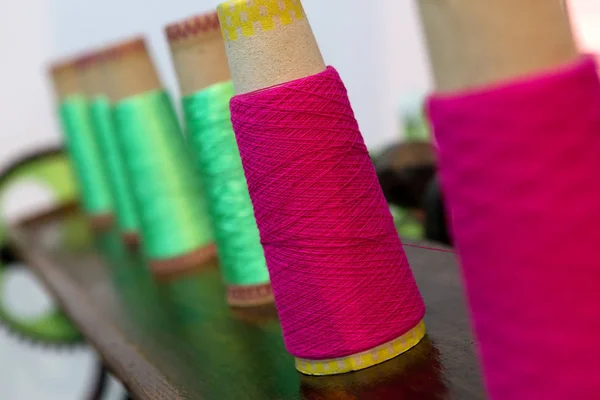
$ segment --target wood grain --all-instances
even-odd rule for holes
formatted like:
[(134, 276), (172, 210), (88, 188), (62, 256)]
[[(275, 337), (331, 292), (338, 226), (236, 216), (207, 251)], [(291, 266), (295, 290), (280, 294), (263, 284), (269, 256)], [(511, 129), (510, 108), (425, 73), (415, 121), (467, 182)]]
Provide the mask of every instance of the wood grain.
[(333, 377), (305, 377), (295, 371), (292, 357), (285, 350), (275, 309), (271, 306), (247, 310), (229, 308), (225, 301), (225, 290), (217, 267), (207, 267), (191, 277), (156, 284), (138, 255), (126, 251), (114, 232), (95, 237), (68, 233), (70, 229), (77, 229), (83, 217), (77, 212), (68, 209), (10, 229), (10, 242), (40, 278), (112, 371), (137, 399), (215, 399), (219, 400), (366, 399), (483, 399), (484, 395), (465, 308), (454, 252), (420, 243), (408, 243), (405, 248), (428, 307), (426, 319), (429, 334), (422, 343), (406, 354), (381, 365), (360, 372)]

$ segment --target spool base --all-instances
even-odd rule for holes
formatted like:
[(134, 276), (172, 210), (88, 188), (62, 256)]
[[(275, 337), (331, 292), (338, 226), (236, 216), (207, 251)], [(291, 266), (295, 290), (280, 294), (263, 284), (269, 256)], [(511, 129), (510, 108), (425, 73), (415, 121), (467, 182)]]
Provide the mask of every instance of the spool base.
[(269, 304), (274, 302), (274, 298), (270, 282), (265, 284), (253, 285), (249, 286), (233, 285), (227, 285), (227, 301), (230, 306), (243, 308), (259, 306)]
[(425, 335), (426, 331), (423, 319), (412, 329), (398, 338), (377, 347), (371, 350), (345, 357), (321, 360), (311, 360), (299, 358), (295, 358), (296, 369), (303, 374), (310, 375), (321, 376), (342, 374), (368, 368), (389, 360), (408, 351), (419, 343)]
[(211, 244), (193, 251), (185, 255), (168, 259), (158, 260), (150, 260), (149, 263), (151, 270), (155, 277), (160, 280), (167, 280), (177, 278), (197, 271), (209, 262), (216, 260), (217, 256), (217, 253), (215, 244)]
[(109, 230), (113, 227), (114, 223), (114, 215), (106, 213), (108, 214), (89, 215), (89, 220), (92, 230), (99, 232), (104, 232)]
[(138, 232), (124, 232), (122, 235), (122, 239), (126, 246), (130, 249), (135, 249), (139, 248), (140, 243), (140, 239), (138, 234), (136, 233)]
[(278, 321), (278, 315), (276, 307), (273, 301), (273, 303), (251, 307), (235, 307), (231, 309), (232, 314), (235, 319), (256, 325), (260, 325), (268, 323), (274, 321)]

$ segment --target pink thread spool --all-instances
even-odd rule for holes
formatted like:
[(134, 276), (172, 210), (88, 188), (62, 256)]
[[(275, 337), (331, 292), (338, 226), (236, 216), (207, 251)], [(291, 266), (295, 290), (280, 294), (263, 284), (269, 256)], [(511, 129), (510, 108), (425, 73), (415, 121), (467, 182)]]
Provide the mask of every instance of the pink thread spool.
[(466, 290), (489, 397), (493, 399), (590, 399), (598, 397), (600, 386), (597, 379), (600, 350), (597, 339), (600, 334), (600, 297), (597, 284), (600, 279), (596, 250), (600, 217), (597, 172), (600, 168), (600, 86), (594, 64), (588, 59), (578, 60), (578, 54), (563, 5), (557, 1), (444, 2), (419, 0), (437, 89), (442, 92), (429, 101), (429, 114), (439, 145), (440, 176), (447, 206), (452, 209), (454, 242), (460, 256)]
[[(355, 120), (342, 82), (334, 69), (326, 68), (301, 4), (296, 0), (276, 1), (234, 0), (221, 4), (218, 10), (233, 82), (238, 95), (232, 99), (232, 117), (270, 273), (287, 349), (296, 357), (296, 368), (303, 373), (313, 375), (331, 375), (363, 369), (388, 360), (414, 347), (424, 336), (424, 306), (413, 278)], [(340, 198), (319, 208), (314, 202), (298, 203), (298, 197), (322, 196), (323, 182), (331, 182), (332, 188)], [(365, 221), (359, 229), (370, 230), (369, 234), (354, 241), (347, 237), (356, 213), (378, 221)], [(319, 146), (321, 136), (338, 142), (330, 147), (321, 143), (315, 154), (324, 154), (331, 150), (324, 159), (312, 158), (294, 159), (295, 153), (300, 158), (313, 146)], [(349, 190), (359, 181), (369, 187), (361, 193), (369, 196), (356, 198), (357, 207), (353, 207)], [(339, 219), (327, 226), (320, 217), (328, 206)], [(271, 185), (282, 167), (290, 178), (283, 186)], [(338, 118), (324, 115), (322, 124), (304, 121), (320, 113), (339, 112)], [(305, 127), (315, 135), (308, 139), (291, 130)], [(322, 167), (333, 159), (341, 162), (339, 168), (326, 170)], [(322, 83), (331, 83), (331, 93), (307, 93), (313, 90), (323, 90)], [(384, 257), (377, 252), (379, 239), (386, 244)], [(298, 217), (287, 212), (304, 206), (303, 215)], [(359, 254), (361, 239), (371, 251)], [(305, 178), (294, 180), (295, 166)], [(336, 242), (344, 250), (337, 254), (333, 249)], [(325, 98), (320, 107), (314, 104), (317, 98)], [(314, 226), (305, 226), (308, 220), (314, 220)], [(350, 246), (355, 252), (353, 257), (348, 255)], [(279, 119), (281, 112), (287, 112), (286, 118)], [(377, 262), (389, 255), (388, 262)]]

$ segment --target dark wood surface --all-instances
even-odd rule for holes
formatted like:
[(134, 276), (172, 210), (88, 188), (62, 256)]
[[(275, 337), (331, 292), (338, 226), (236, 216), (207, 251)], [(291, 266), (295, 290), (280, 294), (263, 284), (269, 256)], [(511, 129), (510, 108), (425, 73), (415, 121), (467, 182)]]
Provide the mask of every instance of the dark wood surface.
[(381, 400), (422, 399), (481, 399), (485, 397), (477, 364), (454, 253), (418, 244), (406, 244), (405, 248), (428, 308), (426, 319), (428, 334), (425, 340), (409, 352), (386, 363), (360, 372), (332, 377), (306, 377), (295, 371), (292, 357), (286, 352), (274, 307), (246, 310), (233, 310), (226, 305), (224, 288), (217, 268), (212, 265), (194, 275), (164, 283), (155, 283), (140, 258), (124, 249), (115, 234), (109, 233), (93, 238), (88, 232), (82, 217), (74, 211), (66, 211), (32, 222), (10, 229), (11, 244), (38, 275), (112, 371), (127, 387), (135, 399), (206, 399), (210, 400), (367, 399)]

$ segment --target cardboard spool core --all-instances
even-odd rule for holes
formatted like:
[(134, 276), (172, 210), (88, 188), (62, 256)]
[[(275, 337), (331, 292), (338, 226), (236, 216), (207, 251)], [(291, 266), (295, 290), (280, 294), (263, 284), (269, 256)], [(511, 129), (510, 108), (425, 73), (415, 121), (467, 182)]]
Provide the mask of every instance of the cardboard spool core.
[(214, 262), (217, 258), (217, 252), (215, 244), (210, 244), (184, 255), (163, 260), (149, 260), (150, 267), (154, 275), (157, 279), (165, 281), (182, 277), (196, 272), (205, 268), (209, 263)]
[(77, 61), (76, 65), (80, 78), (82, 84), (82, 88), (87, 98), (91, 99), (98, 96), (105, 95), (105, 87), (104, 89), (105, 80), (102, 69), (103, 55), (102, 51), (99, 51), (83, 57)]
[(180, 86), (182, 96), (191, 95), (214, 84), (230, 80), (231, 76), (225, 52), (224, 43), (221, 33), (217, 12), (213, 12), (186, 19), (182, 21), (168, 25), (165, 30), (171, 50), (172, 58)]
[[(238, 94), (243, 94), (285, 83), (317, 74), (325, 70), (325, 64), (300, 0), (231, 0), (218, 5), (218, 13), (234, 86)], [(420, 322), (416, 327), (395, 340), (372, 349), (376, 357), (371, 357), (371, 351), (329, 360), (312, 360), (296, 358), (296, 367), (300, 372), (310, 375), (333, 375), (363, 369), (384, 362), (414, 347), (423, 337), (425, 333), (424, 323)]]
[(259, 6), (253, 0), (234, 0), (223, 3), (217, 7), (233, 82), (237, 94), (247, 93), (313, 75), (324, 71), (326, 67), (308, 20), (299, 0), (285, 0), (283, 10), (278, 0), (263, 0)]
[(99, 232), (105, 232), (111, 230), (115, 222), (115, 217), (111, 214), (102, 214), (100, 215), (89, 215), (89, 220), (92, 230)]
[(68, 60), (52, 65), (50, 68), (50, 73), (57, 99), (61, 102), (69, 96), (82, 94), (84, 91), (76, 67), (76, 60)]
[[(142, 38), (136, 38), (113, 46), (107, 49), (104, 64), (106, 74), (108, 78), (107, 91), (109, 97), (113, 103), (150, 91), (162, 89), (162, 85), (147, 48), (145, 42)], [(168, 259), (148, 260), (151, 269), (157, 279), (172, 279), (198, 270), (216, 258), (216, 249), (213, 243), (193, 250), (186, 254)], [(135, 245), (136, 239), (124, 238)]]
[(140, 244), (140, 240), (139, 236), (137, 232), (126, 232), (121, 235), (123, 241), (127, 247), (131, 249), (135, 249), (139, 248)]
[(445, 92), (475, 88), (524, 76), (543, 70), (550, 69), (574, 60), (578, 54), (564, 6), (561, 1), (547, 1), (493, 0), (489, 1), (469, 0), (419, 0), (418, 4), (428, 46), (432, 68), (438, 90)]
[[(168, 25), (165, 30), (169, 43), (175, 68), (183, 96), (194, 94), (216, 83), (227, 81), (231, 79), (225, 48), (217, 13), (211, 12)], [(271, 303), (274, 301), (271, 284), (264, 284), (243, 286), (233, 285), (227, 285), (227, 300), (230, 305), (236, 307), (252, 307)]]
[(143, 38), (136, 38), (131, 40), (120, 43), (107, 48), (105, 55), (105, 72), (108, 76), (109, 82), (106, 89), (108, 95), (112, 102), (116, 103), (126, 98), (154, 90), (162, 89), (162, 85), (151, 58)]

